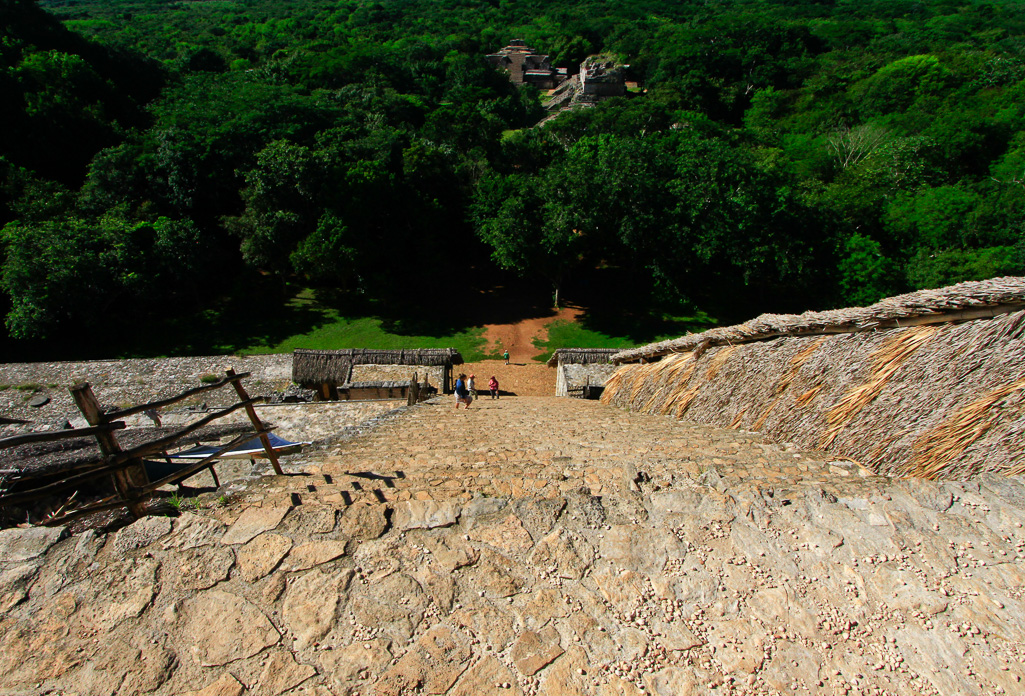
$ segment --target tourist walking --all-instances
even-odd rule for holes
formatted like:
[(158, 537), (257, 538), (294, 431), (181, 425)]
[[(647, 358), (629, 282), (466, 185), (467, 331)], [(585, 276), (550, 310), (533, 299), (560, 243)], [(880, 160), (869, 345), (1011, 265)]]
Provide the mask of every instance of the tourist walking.
[(506, 349), (503, 355), (504, 360), (506, 365), (510, 365), (510, 355), (508, 350)]
[(471, 397), (475, 400), (477, 397), (477, 392), (475, 388), (475, 374), (470, 374), (467, 383), (467, 388)]
[(465, 409), (468, 410), (472, 402), (472, 398), (467, 387), (466, 376), (464, 373), (460, 373), (454, 386), (456, 401), (455, 407), (457, 411), (460, 404), (465, 404)]
[(498, 398), (499, 383), (495, 376), (491, 376), (488, 383), (488, 387), (491, 393), (491, 397), (493, 400)]

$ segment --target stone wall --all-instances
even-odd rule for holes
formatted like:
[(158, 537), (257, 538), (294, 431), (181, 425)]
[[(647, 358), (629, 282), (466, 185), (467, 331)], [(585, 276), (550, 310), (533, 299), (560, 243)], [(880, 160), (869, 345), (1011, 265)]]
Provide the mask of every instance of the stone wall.
[(603, 386), (606, 382), (617, 370), (616, 366), (608, 364), (567, 364), (559, 366), (557, 373), (556, 390), (556, 396), (570, 396), (569, 389), (582, 387), (588, 384), (592, 386)]
[[(229, 366), (239, 372), (251, 372), (252, 376), (242, 382), (252, 396), (269, 396), (273, 391), (284, 389), (291, 381), (291, 353), (242, 357), (229, 355), (170, 358), (0, 364), (0, 416), (40, 423), (76, 418), (79, 413), (69, 393), (69, 387), (87, 381), (103, 406), (126, 407), (172, 396), (203, 384), (201, 378), (208, 375), (222, 377)], [(189, 401), (178, 404), (175, 408), (206, 405), (210, 407), (227, 405), (237, 400), (233, 388), (226, 388), (204, 393)], [(28, 403), (37, 397), (46, 397), (50, 399), (44, 406), (32, 407)]]
[(441, 366), (403, 365), (381, 365), (365, 364), (363, 365), (354, 365), (352, 369), (351, 382), (409, 381), (414, 374), (418, 374), (418, 379), (422, 384), (426, 374), (432, 386), (441, 389), (443, 385), (445, 367)]

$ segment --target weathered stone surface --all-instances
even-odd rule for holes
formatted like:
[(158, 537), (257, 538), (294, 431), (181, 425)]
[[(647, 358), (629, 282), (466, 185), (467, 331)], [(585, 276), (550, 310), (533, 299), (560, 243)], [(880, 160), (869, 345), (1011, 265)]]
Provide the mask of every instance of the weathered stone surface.
[(603, 572), (597, 573), (593, 576), (602, 596), (620, 612), (625, 613), (637, 608), (643, 602), (643, 593), (646, 589), (643, 577), (632, 571), (619, 572), (607, 567)]
[(174, 577), (177, 587), (187, 591), (205, 589), (211, 587), (227, 578), (235, 562), (235, 555), (230, 548), (213, 547), (192, 549), (180, 552), (175, 555), (175, 565), (167, 572)]
[(514, 515), (510, 515), (498, 523), (494, 524), (474, 526), (469, 533), (469, 539), (487, 544), (508, 555), (522, 553), (530, 549), (533, 545), (533, 540), (518, 518)]
[(532, 631), (525, 631), (519, 635), (510, 652), (510, 658), (521, 673), (527, 676), (532, 676), (565, 652), (559, 644), (559, 635), (554, 629), (548, 628), (539, 633)]
[(368, 641), (359, 641), (337, 649), (317, 652), (318, 663), (322, 670), (343, 693), (352, 685), (374, 679), (389, 665), (392, 659), (392, 654), (389, 649), (390, 641), (381, 638)]
[(322, 505), (302, 505), (291, 510), (282, 523), (281, 527), (294, 537), (306, 537), (331, 533), (335, 528), (337, 514), (335, 508)]
[(659, 573), (669, 558), (678, 559), (684, 556), (685, 552), (676, 538), (663, 530), (639, 527), (635, 525), (618, 525), (606, 532), (600, 546), (601, 556), (621, 568), (651, 575)]
[(407, 643), (423, 618), (426, 597), (418, 583), (411, 577), (403, 573), (397, 573), (388, 576), (379, 582), (353, 589), (350, 599), (350, 609), (353, 613), (357, 622), (363, 625), (378, 628), (388, 637), (400, 644)]
[(586, 696), (590, 693), (588, 673), (589, 664), (586, 653), (580, 646), (571, 646), (566, 652), (553, 662), (544, 672), (539, 693), (548, 696)]
[(239, 576), (247, 582), (254, 582), (272, 571), (282, 560), (292, 547), (292, 541), (287, 537), (272, 533), (264, 533), (252, 539), (237, 550), (237, 561)]
[(550, 533), (559, 519), (566, 505), (566, 500), (562, 498), (531, 498), (517, 500), (514, 505), (515, 515), (522, 523), (533, 538), (538, 539)]
[(292, 548), (285, 562), (286, 570), (297, 571), (305, 570), (338, 558), (345, 554), (346, 542), (329, 540), (311, 542)]
[(121, 556), (131, 551), (148, 546), (171, 532), (172, 526), (171, 518), (165, 517), (144, 517), (114, 533), (111, 542), (114, 553)]
[(708, 634), (709, 647), (724, 674), (738, 673), (743, 674), (753, 674), (761, 667), (764, 659), (765, 634), (750, 622), (740, 619), (718, 622)]
[(184, 608), (185, 624), (184, 635), (188, 637), (192, 654), (201, 666), (219, 666), (241, 659), (250, 657), (279, 642), (280, 634), (257, 606), (239, 596), (221, 590), (213, 589), (198, 595), (186, 603)]
[(346, 538), (362, 541), (379, 538), (388, 529), (388, 521), (386, 516), (387, 506), (360, 501), (348, 506), (343, 512), (339, 521), (339, 532)]
[(447, 572), (451, 572), (463, 567), (471, 565), (478, 560), (478, 552), (461, 539), (453, 536), (437, 539), (429, 538), (425, 540), (434, 560)]
[(217, 680), (201, 690), (197, 692), (193, 692), (192, 696), (241, 696), (246, 688), (231, 674), (225, 671)]
[(485, 549), (481, 551), (478, 562), (465, 571), (469, 585), (491, 597), (507, 597), (516, 593), (526, 584), (515, 562), (503, 555)]
[(297, 663), (292, 654), (286, 651), (278, 650), (271, 654), (257, 682), (254, 692), (255, 696), (277, 696), (299, 685), (317, 673), (313, 666)]
[(524, 626), (533, 630), (537, 630), (541, 628), (554, 618), (563, 618), (568, 616), (570, 612), (570, 605), (556, 588), (546, 587), (538, 590), (523, 606), (518, 612)]
[(330, 573), (315, 570), (294, 580), (289, 587), (285, 599), (283, 615), (286, 624), (294, 636), (297, 648), (303, 649), (322, 639), (334, 625), (337, 607), (353, 576), (353, 571), (346, 569)]
[(542, 539), (531, 554), (530, 563), (543, 569), (553, 570), (558, 577), (576, 580), (581, 578), (590, 567), (594, 559), (594, 550), (582, 537), (560, 527)]
[(450, 526), (457, 522), (460, 512), (460, 505), (454, 500), (437, 501), (433, 500), (409, 500), (397, 504), (394, 511), (393, 523), (398, 530), (405, 530), (421, 528), (427, 529)]
[(447, 625), (442, 624), (431, 628), (391, 669), (384, 673), (376, 686), (376, 691), (383, 696), (400, 696), (414, 691), (429, 694), (444, 694), (467, 668), (471, 653), (466, 637), (460, 632)]
[(63, 527), (50, 528), (44, 527), (31, 527), (22, 529), (18, 528), (0, 530), (0, 563), (13, 563), (25, 561), (42, 555), (52, 546), (67, 535), (67, 530)]
[(511, 614), (494, 605), (488, 600), (482, 598), (472, 605), (452, 613), (451, 619), (454, 624), (466, 628), (471, 634), (479, 636), (485, 644), (496, 651), (503, 651), (516, 636), (515, 629), (515, 617)]
[(82, 612), (82, 618), (86, 625), (103, 632), (110, 631), (126, 619), (137, 617), (150, 605), (156, 593), (157, 571), (160, 565), (156, 560), (148, 558), (127, 559), (112, 567), (103, 576), (105, 581)]
[(184, 511), (173, 523), (173, 533), (161, 543), (161, 547), (166, 550), (171, 548), (186, 549), (209, 545), (218, 541), (226, 527), (222, 521)]
[(819, 680), (821, 661), (815, 653), (803, 645), (787, 641), (781, 641), (776, 643), (776, 648), (772, 661), (762, 673), (762, 677), (770, 686), (779, 691), (790, 692), (790, 685), (796, 680), (808, 687), (814, 687)]
[(0, 570), (0, 613), (4, 613), (27, 597), (29, 583), (35, 578), (38, 568), (37, 563), (23, 563)]
[(504, 664), (494, 657), (488, 656), (479, 660), (465, 672), (450, 692), (450, 696), (476, 696), (497, 693), (513, 696), (522, 696), (523, 693), (513, 673)]
[(239, 518), (234, 522), (221, 539), (221, 543), (226, 545), (243, 544), (249, 541), (258, 535), (276, 528), (290, 509), (289, 507), (250, 507), (245, 509)]

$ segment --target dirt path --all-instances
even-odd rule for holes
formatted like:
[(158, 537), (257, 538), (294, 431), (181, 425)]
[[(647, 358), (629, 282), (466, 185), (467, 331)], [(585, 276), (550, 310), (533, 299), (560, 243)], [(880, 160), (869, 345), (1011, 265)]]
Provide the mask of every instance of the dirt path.
[(580, 307), (564, 307), (551, 316), (530, 318), (509, 324), (485, 324), (485, 337), (487, 341), (487, 350), (499, 353), (505, 350), (509, 350), (511, 362), (524, 363), (532, 360), (539, 352), (533, 343), (533, 339), (547, 340), (546, 326), (556, 320), (574, 321), (584, 311)]

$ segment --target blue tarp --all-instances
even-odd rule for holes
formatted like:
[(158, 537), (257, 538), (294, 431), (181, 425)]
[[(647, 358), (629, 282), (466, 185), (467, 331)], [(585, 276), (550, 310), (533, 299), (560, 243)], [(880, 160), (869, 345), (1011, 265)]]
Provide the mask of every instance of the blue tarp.
[[(234, 458), (266, 458), (266, 453), (259, 437), (255, 437), (218, 456), (219, 459)], [(210, 456), (217, 452), (220, 446), (198, 446), (190, 449), (167, 455), (173, 459), (182, 459), (199, 460)], [(272, 447), (277, 454), (291, 454), (301, 450), (302, 445), (311, 443), (299, 443), (286, 440), (272, 433), (267, 433)]]

